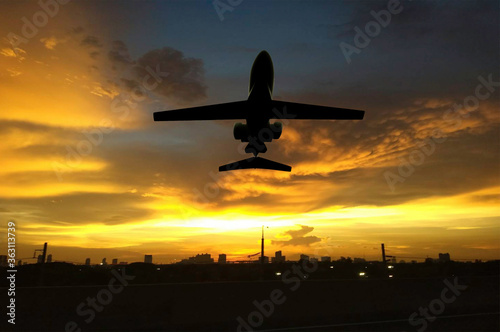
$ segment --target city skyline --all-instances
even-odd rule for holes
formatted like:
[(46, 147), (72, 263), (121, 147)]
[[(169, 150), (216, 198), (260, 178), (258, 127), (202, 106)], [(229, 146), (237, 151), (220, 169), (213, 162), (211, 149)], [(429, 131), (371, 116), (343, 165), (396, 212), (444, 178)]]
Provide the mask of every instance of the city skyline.
[[(69, 2), (59, 7), (44, 26), (33, 26), (32, 17), (44, 9), (36, 2), (2, 2), (0, 55), (0, 150), (2, 157), (0, 199), (1, 230), (12, 219), (16, 224), (16, 252), (21, 260), (48, 241), (54, 259), (84, 261), (86, 257), (116, 257), (125, 262), (148, 253), (166, 262), (203, 252), (226, 253), (229, 260), (259, 252), (261, 226), (266, 224), (266, 251), (284, 250), (289, 258), (305, 254), (378, 258), (380, 243), (385, 243), (395, 256), (431, 257), (445, 251), (458, 259), (500, 259), (500, 136), (498, 56), (498, 5), (496, 1), (468, 2), (402, 2), (392, 12), (390, 23), (378, 24), (389, 2), (342, 2), (318, 1), (313, 4), (246, 1), (224, 14), (223, 21), (211, 2), (127, 2), (119, 6), (113, 2)], [(366, 110), (364, 121), (330, 122), (299, 121), (285, 124), (280, 140), (269, 144), (268, 158), (295, 165), (290, 174), (261, 170), (218, 173), (218, 165), (240, 159), (243, 143), (232, 140), (233, 121), (154, 124), (152, 114), (158, 111), (246, 99), (250, 66), (258, 53), (265, 48), (275, 62), (275, 99)], [(378, 35), (365, 30), (376, 23), (379, 27)], [(481, 18), (465, 25), (464, 17)]]
[[(448, 256), (447, 260), (464, 262), (483, 261), (481, 258), (457, 258), (448, 252), (444, 253), (440, 252), (436, 254), (424, 257), (418, 256), (396, 256), (394, 251), (385, 247), (385, 251), (379, 248), (378, 258), (374, 255), (367, 257), (364, 255), (360, 257), (353, 255), (323, 255), (317, 252), (313, 254), (305, 252), (288, 256), (283, 254), (283, 250), (279, 250), (266, 254), (267, 263), (290, 262), (297, 261), (305, 257), (321, 261), (326, 257), (332, 261), (336, 261), (346, 259), (350, 259), (355, 262), (358, 260), (363, 260), (371, 262), (383, 262), (382, 256), (387, 255), (387, 261), (394, 263), (402, 263), (423, 262), (429, 259), (436, 261), (441, 261), (443, 257)], [(107, 262), (108, 257), (95, 256), (91, 257), (87, 257), (82, 261), (71, 259), (62, 260), (55, 257), (54, 262), (91, 265), (117, 265), (145, 262), (144, 263), (162, 264), (191, 263), (196, 262), (190, 260), (199, 256), (201, 257), (214, 255), (211, 263), (221, 263), (216, 260), (216, 256), (224, 256), (223, 263), (237, 263), (241, 262), (250, 263), (250, 262), (259, 263), (260, 261), (261, 252), (242, 256), (231, 255), (224, 252), (218, 253), (206, 253), (200, 252), (188, 257), (181, 257), (165, 260), (161, 254), (160, 259), (150, 254), (136, 254), (141, 255), (142, 259), (137, 258), (140, 256), (125, 256), (130, 261), (123, 261), (124, 256), (119, 257), (111, 256), (112, 263)], [(42, 253), (37, 256), (29, 257), (17, 258), (17, 264), (20, 260), (24, 264), (41, 263)], [(47, 251), (47, 263), (53, 262), (50, 245)], [(277, 257), (279, 261), (273, 261)], [(493, 261), (498, 259), (487, 260), (486, 261)], [(2, 258), (7, 257), (2, 254)]]

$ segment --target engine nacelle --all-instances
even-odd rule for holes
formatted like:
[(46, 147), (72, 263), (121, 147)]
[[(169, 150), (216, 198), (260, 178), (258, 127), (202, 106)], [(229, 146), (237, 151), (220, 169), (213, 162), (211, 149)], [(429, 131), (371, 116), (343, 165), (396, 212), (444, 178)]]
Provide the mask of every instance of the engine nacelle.
[(248, 128), (246, 124), (240, 123), (236, 123), (234, 124), (233, 133), (234, 137), (236, 140), (240, 140), (243, 142), (249, 142), (248, 138), (250, 134)]

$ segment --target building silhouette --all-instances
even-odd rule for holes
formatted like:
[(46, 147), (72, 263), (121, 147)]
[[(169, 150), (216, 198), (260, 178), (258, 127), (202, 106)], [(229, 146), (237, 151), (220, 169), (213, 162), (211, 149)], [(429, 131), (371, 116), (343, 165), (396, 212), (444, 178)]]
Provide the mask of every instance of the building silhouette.
[(148, 263), (152, 264), (153, 259), (152, 256), (153, 255), (145, 255), (144, 258), (144, 263)]
[(301, 254), (300, 256), (300, 260), (309, 261), (309, 256), (304, 254)]
[(218, 263), (221, 264), (225, 264), (227, 262), (226, 259), (226, 254), (219, 254)]
[(107, 265), (106, 258), (103, 258), (101, 264), (102, 265)]
[(444, 263), (450, 262), (451, 261), (450, 256), (450, 254), (448, 253), (439, 253), (439, 259), (438, 257), (439, 262)]
[(321, 258), (321, 262), (331, 262), (331, 257), (329, 256), (322, 256)]
[(286, 261), (286, 256), (284, 256), (282, 255), (282, 251), (276, 251), (275, 253), (275, 257), (272, 257), (271, 260), (272, 263), (282, 263)]
[(112, 261), (112, 265), (117, 265), (118, 263), (118, 259), (116, 258), (115, 257)]
[(211, 254), (206, 253), (204, 254), (197, 254), (196, 256), (190, 257), (187, 259), (183, 259), (178, 263), (187, 264), (201, 264), (214, 263), (214, 259), (212, 257), (211, 259)]
[(51, 263), (52, 261), (52, 254), (49, 254), (47, 257), (47, 263)]
[(262, 263), (266, 264), (269, 263), (269, 257), (267, 256), (260, 256), (259, 258), (259, 262)]
[(86, 258), (85, 263), (85, 265), (89, 266), (91, 262), (91, 259), (90, 258)]

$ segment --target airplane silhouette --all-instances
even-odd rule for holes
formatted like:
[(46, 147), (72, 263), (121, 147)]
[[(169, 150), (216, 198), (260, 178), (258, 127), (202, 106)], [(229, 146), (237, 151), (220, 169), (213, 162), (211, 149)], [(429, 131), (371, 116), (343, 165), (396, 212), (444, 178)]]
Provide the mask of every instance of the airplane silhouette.
[(246, 124), (240, 123), (235, 123), (233, 131), (234, 139), (249, 143), (245, 149), (245, 153), (253, 153), (253, 157), (218, 167), (220, 172), (239, 169), (269, 169), (291, 172), (290, 166), (256, 156), (267, 151), (266, 143), (280, 138), (283, 127), (281, 122), (270, 123), (269, 119), (291, 119), (338, 120), (363, 120), (365, 111), (304, 104), (273, 100), (272, 96), (274, 84), (274, 72), (272, 60), (267, 51), (261, 51), (256, 58), (251, 69), (248, 100), (220, 104), (157, 112), (153, 113), (154, 121), (182, 121), (205, 120), (235, 120), (242, 119), (246, 120)]

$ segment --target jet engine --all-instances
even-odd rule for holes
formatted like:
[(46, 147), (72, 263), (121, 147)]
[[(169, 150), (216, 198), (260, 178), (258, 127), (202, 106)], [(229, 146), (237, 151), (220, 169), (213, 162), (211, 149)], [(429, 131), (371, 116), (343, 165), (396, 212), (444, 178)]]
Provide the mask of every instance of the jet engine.
[(249, 141), (248, 138), (250, 135), (247, 125), (242, 123), (236, 123), (234, 124), (233, 133), (234, 137), (236, 140), (240, 140), (243, 142), (247, 142)]
[(283, 127), (281, 122), (276, 122), (272, 124), (268, 123), (266, 127), (262, 128), (259, 132), (258, 137), (259, 141), (264, 142), (270, 142), (274, 139), (278, 139), (281, 135), (282, 131), (282, 127)]

